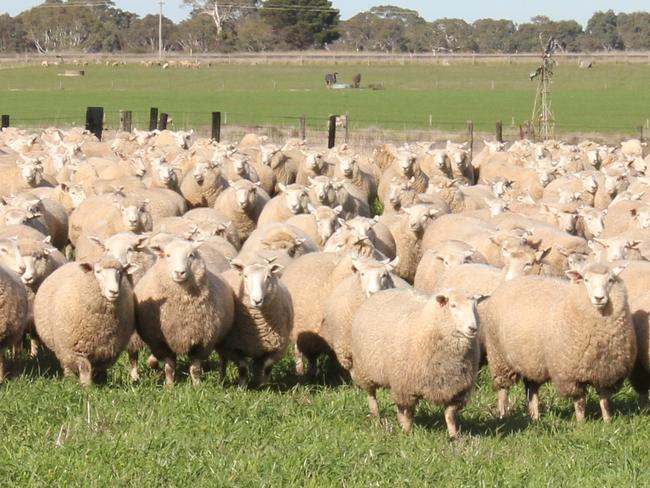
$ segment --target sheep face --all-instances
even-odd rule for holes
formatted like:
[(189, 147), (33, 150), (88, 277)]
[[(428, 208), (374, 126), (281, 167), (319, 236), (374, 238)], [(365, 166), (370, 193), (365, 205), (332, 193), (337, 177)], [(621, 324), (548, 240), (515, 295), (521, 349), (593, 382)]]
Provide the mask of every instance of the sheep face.
[(504, 200), (500, 198), (496, 198), (487, 202), (490, 214), (493, 218), (509, 210), (508, 203)]
[(171, 187), (175, 185), (177, 181), (175, 172), (173, 168), (169, 164), (165, 163), (161, 163), (157, 165), (156, 171), (158, 178), (162, 184), (167, 187)]
[(24, 159), (23, 163), (18, 164), (22, 178), (28, 185), (33, 186), (37, 186), (41, 183), (42, 177), (42, 173), (43, 169), (40, 161), (35, 159)]
[(451, 317), (453, 326), (457, 332), (468, 339), (472, 340), (476, 337), (478, 330), (478, 324), (476, 308), (476, 301), (477, 297), (469, 297), (462, 293), (455, 291), (445, 290), (436, 294), (433, 298), (439, 307), (444, 308), (448, 308), (448, 312)]
[(504, 280), (506, 281), (529, 274), (535, 265), (539, 265), (546, 256), (547, 256), (551, 249), (549, 248), (540, 251), (536, 251), (528, 247), (521, 247), (517, 249), (504, 248), (502, 251), (505, 263), (506, 274)]
[(237, 158), (233, 160), (233, 168), (237, 175), (241, 177), (245, 177), (249, 175), (249, 165), (247, 160), (243, 158)]
[(281, 149), (275, 146), (271, 146), (267, 145), (260, 148), (260, 156), (262, 164), (268, 166), (272, 166), (273, 158)]
[(397, 178), (393, 178), (389, 186), (388, 199), (391, 205), (396, 209), (400, 207), (403, 194), (406, 193), (412, 189), (412, 185), (410, 181), (405, 182)]
[(436, 251), (429, 251), (434, 254), (435, 258), (443, 263), (446, 268), (472, 262), (471, 261), (475, 251), (473, 250), (466, 250), (458, 248), (450, 248), (442, 252)]
[(74, 184), (70, 185), (63, 183), (60, 186), (61, 190), (69, 196), (72, 204), (72, 208), (75, 209), (86, 199), (86, 195), (85, 191), (81, 185)]
[(638, 240), (630, 241), (628, 239), (617, 237), (607, 239), (595, 239), (588, 243), (589, 246), (599, 258), (599, 260), (603, 258), (603, 254), (606, 259), (611, 262), (625, 260), (628, 258), (628, 251), (638, 249), (643, 242)]
[(593, 176), (589, 176), (582, 180), (582, 184), (584, 191), (593, 195), (597, 193), (598, 187), (598, 183), (594, 177)]
[(575, 270), (570, 270), (566, 273), (573, 283), (578, 284), (583, 283), (591, 304), (597, 309), (601, 310), (605, 308), (609, 302), (609, 296), (611, 288), (618, 280), (618, 276), (624, 267), (618, 267), (611, 269), (607, 266), (600, 264), (588, 265), (582, 272)]
[(605, 187), (606, 191), (610, 197), (614, 197), (625, 189), (627, 185), (627, 179), (624, 175), (620, 175), (612, 176), (608, 175), (605, 179)]
[(317, 231), (322, 243), (324, 243), (332, 236), (339, 226), (338, 217), (342, 211), (342, 207), (338, 205), (335, 209), (325, 206), (321, 206), (311, 212), (316, 221)]
[(137, 232), (145, 230), (145, 224), (144, 223), (148, 214), (146, 207), (147, 201), (140, 205), (132, 205), (126, 206), (120, 205), (119, 207), (122, 217), (122, 221), (129, 231), (133, 232)]
[(452, 162), (459, 170), (464, 170), (467, 166), (467, 152), (463, 150), (455, 150), (453, 151), (448, 151), (447, 155)]
[(633, 209), (631, 212), (633, 219), (637, 224), (639, 228), (646, 229), (650, 227), (650, 206), (645, 206), (638, 209)]
[(598, 211), (598, 210), (587, 207), (579, 210), (579, 216), (582, 218), (587, 229), (591, 235), (597, 237), (603, 232), (604, 228), (604, 217), (607, 213), (606, 210), (602, 212)]
[(397, 164), (399, 169), (404, 176), (408, 177), (412, 175), (413, 173), (416, 158), (413, 154), (409, 153), (400, 153), (397, 157)]
[(111, 260), (103, 260), (94, 264), (88, 263), (79, 263), (80, 268), (86, 273), (93, 272), (94, 276), (98, 283), (101, 295), (109, 302), (113, 302), (117, 301), (120, 295), (120, 289), (123, 271), (119, 263)]
[(433, 218), (439, 211), (426, 205), (415, 205), (409, 208), (405, 208), (404, 211), (408, 216), (408, 225), (410, 230), (418, 235), (423, 232)]
[(163, 251), (159, 248), (152, 249), (165, 260), (172, 280), (177, 283), (183, 283), (188, 281), (193, 273), (193, 264), (200, 259), (196, 250), (201, 244), (200, 242), (194, 242), (178, 239), (174, 239), (165, 245)]
[(399, 262), (399, 258), (395, 258), (393, 261), (387, 260), (380, 262), (370, 259), (365, 259), (353, 258), (352, 263), (352, 271), (358, 275), (363, 293), (366, 297), (370, 297), (377, 292), (396, 287), (390, 274), (397, 266)]
[(17, 239), (13, 238), (9, 239), (0, 239), (0, 263), (13, 271), (19, 275), (22, 275), (25, 271), (25, 264), (19, 249)]
[(344, 223), (345, 227), (351, 231), (356, 235), (360, 237), (369, 237), (371, 232), (372, 227), (375, 225), (376, 221), (372, 219), (361, 217), (356, 217), (349, 221)]
[(134, 174), (138, 177), (141, 178), (145, 175), (146, 171), (146, 167), (142, 159), (138, 158), (131, 158), (130, 161)]
[(193, 172), (193, 176), (195, 180), (198, 184), (202, 184), (204, 182), (206, 174), (207, 174), (208, 167), (207, 163), (203, 162), (198, 162), (195, 166)]
[(357, 163), (355, 158), (345, 157), (341, 157), (343, 158), (339, 158), (339, 168), (342, 175), (346, 178), (352, 178), (354, 174), (357, 167)]
[(242, 275), (245, 295), (249, 306), (256, 308), (262, 307), (274, 294), (278, 284), (278, 280), (277, 273), (284, 267), (269, 260), (262, 264), (252, 264), (244, 267), (240, 262), (234, 260), (231, 265)]
[(291, 185), (293, 186), (287, 187), (283, 190), (288, 207), (292, 214), (296, 215), (302, 213), (306, 213), (309, 205), (309, 197), (307, 191), (304, 187), (297, 185)]
[(317, 173), (320, 173), (324, 166), (324, 162), (322, 153), (318, 152), (310, 152), (305, 154), (305, 165), (308, 169)]
[(310, 186), (320, 205), (331, 205), (336, 202), (337, 194), (332, 180), (325, 176), (318, 176), (314, 178), (309, 177)]
[(23, 256), (22, 255), (25, 269), (21, 276), (21, 280), (27, 287), (31, 287), (35, 284), (40, 283), (47, 273), (50, 255), (54, 248), (44, 247), (43, 249)]
[(243, 185), (235, 188), (235, 201), (237, 205), (240, 209), (245, 211), (250, 208), (254, 208), (255, 204), (257, 200), (257, 187), (252, 185), (251, 186)]
[(133, 254), (147, 241), (148, 237), (124, 232), (126, 233), (118, 233), (110, 237), (102, 242), (99, 238), (89, 235), (89, 239), (99, 245), (104, 251), (117, 260), (125, 269), (131, 261)]

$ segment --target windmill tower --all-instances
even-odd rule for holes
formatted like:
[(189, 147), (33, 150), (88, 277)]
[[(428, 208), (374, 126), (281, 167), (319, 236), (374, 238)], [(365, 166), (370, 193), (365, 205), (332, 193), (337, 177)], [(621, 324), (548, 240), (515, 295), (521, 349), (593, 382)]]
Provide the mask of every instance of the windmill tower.
[(532, 113), (531, 122), (538, 137), (542, 140), (546, 140), (554, 136), (554, 130), (555, 122), (552, 110), (551, 89), (553, 70), (556, 64), (553, 55), (556, 50), (561, 48), (558, 42), (551, 36), (543, 49), (542, 60), (542, 64), (538, 67), (536, 71), (530, 74), (530, 81), (538, 77), (538, 82), (536, 95)]

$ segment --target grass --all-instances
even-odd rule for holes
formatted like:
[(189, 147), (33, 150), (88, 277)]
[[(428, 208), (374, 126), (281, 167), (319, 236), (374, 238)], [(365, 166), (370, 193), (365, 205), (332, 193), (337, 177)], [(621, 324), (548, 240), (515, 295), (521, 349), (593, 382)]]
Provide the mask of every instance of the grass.
[[(133, 110), (135, 125), (142, 128), (148, 125), (149, 107), (154, 106), (172, 115), (176, 128), (209, 126), (211, 110), (227, 113), (227, 124), (266, 124), (296, 126), (299, 115), (306, 114), (309, 126), (324, 128), (326, 117), (332, 113), (350, 112), (353, 128), (376, 127), (406, 130), (428, 128), (431, 113), (432, 128), (451, 131), (465, 130), (467, 120), (473, 120), (478, 131), (493, 131), (496, 120), (502, 120), (505, 126), (520, 124), (531, 117), (535, 86), (527, 77), (536, 65), (516, 64), (494, 64), (482, 65), (458, 64), (450, 66), (409, 65), (399, 66), (310, 65), (306, 66), (260, 65), (256, 66), (222, 65), (197, 70), (148, 68), (138, 65), (111, 67), (92, 65), (84, 67), (87, 76), (80, 78), (57, 77), (66, 67), (6, 66), (0, 70), (0, 112), (10, 114), (14, 125), (26, 126), (83, 124), (86, 106), (94, 105), (105, 106), (108, 125), (116, 128), (119, 109)], [(650, 119), (650, 64), (597, 64), (593, 70), (581, 70), (569, 64), (557, 66), (553, 89), (553, 102), (558, 132), (588, 132), (636, 134), (636, 128)], [(384, 90), (327, 90), (324, 86), (324, 73), (338, 69), (340, 81), (347, 82), (358, 72), (363, 74), (362, 86), (382, 83)]]
[[(440, 409), (421, 403), (416, 416), (416, 424), (411, 436), (401, 434), (387, 392), (379, 395), (383, 419), (379, 422), (368, 419), (365, 394), (351, 386), (330, 386), (322, 381), (314, 385), (300, 385), (291, 372), (293, 363), (289, 358), (274, 368), (272, 387), (261, 391), (236, 388), (234, 368), (225, 385), (220, 384), (216, 370), (206, 372), (204, 384), (194, 389), (184, 376), (171, 391), (164, 388), (158, 373), (144, 369), (143, 382), (135, 387), (128, 384), (126, 362), (123, 358), (110, 372), (108, 385), (83, 391), (75, 380), (58, 378), (50, 361), (24, 363), (25, 373), (8, 381), (0, 390), (0, 430), (3, 434), (0, 474), (3, 486), (230, 486), (576, 486), (644, 486), (650, 483), (647, 467), (648, 444), (650, 440), (650, 415), (636, 411), (636, 396), (627, 386), (614, 399), (617, 415), (609, 426), (598, 420), (597, 398), (590, 397), (588, 423), (576, 426), (571, 403), (558, 398), (549, 386), (542, 389), (543, 419), (533, 426), (526, 419), (521, 387), (512, 392), (516, 409), (508, 420), (502, 422), (494, 417), (494, 397), (487, 374), (483, 372), (470, 406), (460, 414), (461, 436), (456, 442), (448, 441)], [(187, 364), (178, 368), (187, 372)]]

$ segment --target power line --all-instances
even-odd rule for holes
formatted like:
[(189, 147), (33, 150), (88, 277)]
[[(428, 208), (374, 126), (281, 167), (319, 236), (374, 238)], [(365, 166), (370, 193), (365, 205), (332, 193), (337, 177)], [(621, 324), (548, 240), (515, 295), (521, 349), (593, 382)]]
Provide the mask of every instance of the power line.
[[(218, 6), (225, 9), (232, 8), (251, 10), (262, 10), (285, 11), (311, 12), (336, 13), (340, 13), (339, 9), (333, 8), (304, 6), (296, 5), (264, 6), (260, 7), (247, 5), (229, 4), (222, 4)], [(35, 9), (40, 8), (58, 8), (87, 7), (111, 6), (106, 0), (90, 0), (83, 3), (43, 4), (31, 7)]]

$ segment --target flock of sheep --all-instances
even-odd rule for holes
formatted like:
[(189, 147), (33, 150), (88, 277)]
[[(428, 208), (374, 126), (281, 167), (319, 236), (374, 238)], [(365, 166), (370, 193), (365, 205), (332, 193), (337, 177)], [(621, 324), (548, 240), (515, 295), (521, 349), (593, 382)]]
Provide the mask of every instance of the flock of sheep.
[[(389, 388), (404, 432), (411, 430), (416, 403), (421, 399), (443, 406), (449, 435), (458, 435), (456, 415), (469, 399), (480, 367), (487, 364), (497, 391), (500, 416), (508, 414), (508, 389), (521, 378), (526, 386), (530, 418), (539, 419), (538, 388), (550, 380), (561, 395), (574, 400), (577, 421), (584, 421), (586, 387), (596, 388), (604, 421), (611, 419), (610, 397), (628, 377), (645, 404), (650, 384), (648, 313), (650, 309), (650, 191), (641, 141), (631, 140), (616, 148), (585, 142), (580, 144), (516, 142), (509, 147), (491, 142), (471, 160), (464, 144), (380, 145), (371, 155), (359, 156), (347, 146), (319, 151), (293, 139), (280, 148), (251, 133), (232, 146), (168, 131), (121, 133), (103, 143), (82, 129), (47, 129), (37, 134), (10, 128), (0, 133), (0, 381), (5, 380), (5, 354), (10, 347), (16, 356), (29, 335), (31, 356), (53, 352), (66, 375), (77, 374), (82, 385), (105, 381), (107, 371), (124, 351), (129, 355), (131, 380), (138, 381), (138, 353), (149, 350), (148, 367), (163, 367), (167, 386), (174, 383), (177, 355), (188, 356), (192, 383), (200, 383), (204, 360), (217, 350), (224, 376), (230, 361), (238, 368), (240, 384), (265, 385), (273, 366), (293, 347), (297, 375), (314, 376), (319, 356), (330, 355), (340, 374), (367, 392), (370, 414), (378, 416), (376, 389)], [(379, 204), (383, 204), (383, 215), (372, 218)]]

